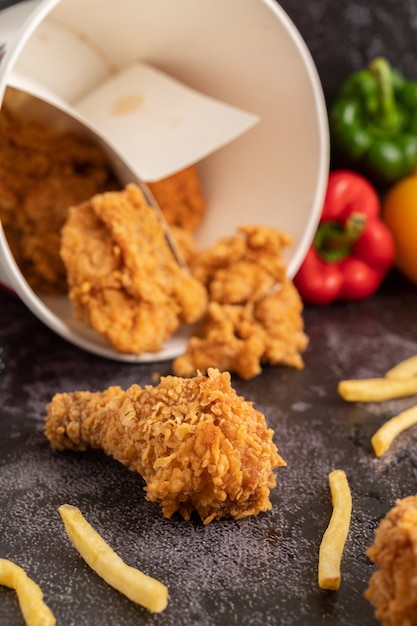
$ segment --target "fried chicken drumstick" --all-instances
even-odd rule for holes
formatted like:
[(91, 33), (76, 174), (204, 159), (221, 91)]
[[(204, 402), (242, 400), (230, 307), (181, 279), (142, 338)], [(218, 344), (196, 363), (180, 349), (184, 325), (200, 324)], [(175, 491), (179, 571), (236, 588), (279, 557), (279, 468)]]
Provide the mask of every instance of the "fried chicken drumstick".
[(85, 450), (90, 447), (99, 448), (144, 478), (147, 500), (160, 503), (164, 515), (169, 518), (177, 511), (188, 521), (194, 509), (205, 523), (226, 517), (238, 519), (271, 509), (270, 490), (276, 483), (274, 469), (285, 464), (272, 440), (273, 430), (267, 428), (265, 417), (231, 387), (230, 373), (210, 369), (207, 376), (199, 375), (193, 378), (184, 379), (173, 376), (162, 377), (159, 385), (142, 387), (134, 385), (125, 390), (115, 386), (96, 393), (86, 391), (56, 394), (47, 407), (45, 434), (54, 449)]
[(375, 531), (374, 544), (367, 550), (367, 555), (379, 568), (372, 576), (365, 595), (375, 608), (375, 616), (385, 626), (404, 626), (417, 624), (417, 494), (397, 501), (396, 505), (388, 512)]

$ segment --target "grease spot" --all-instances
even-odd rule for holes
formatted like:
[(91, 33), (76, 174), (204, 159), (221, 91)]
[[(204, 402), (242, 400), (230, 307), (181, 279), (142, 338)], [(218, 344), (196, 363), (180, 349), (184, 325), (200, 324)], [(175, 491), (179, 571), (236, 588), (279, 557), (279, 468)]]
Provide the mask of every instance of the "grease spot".
[(41, 30), (38, 34), (38, 40), (43, 43), (48, 43), (49, 39), (47, 33), (42, 31)]
[(143, 103), (144, 99), (143, 95), (139, 94), (127, 94), (117, 99), (113, 104), (111, 108), (111, 114), (115, 116), (121, 116), (128, 115), (134, 113), (140, 109)]

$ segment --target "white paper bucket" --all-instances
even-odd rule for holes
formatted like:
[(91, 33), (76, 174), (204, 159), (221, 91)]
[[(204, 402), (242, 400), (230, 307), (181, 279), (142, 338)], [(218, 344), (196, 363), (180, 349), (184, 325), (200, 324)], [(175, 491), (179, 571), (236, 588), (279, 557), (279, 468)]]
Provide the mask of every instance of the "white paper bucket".
[[(206, 216), (196, 235), (199, 248), (205, 248), (221, 237), (233, 233), (243, 224), (264, 224), (290, 233), (294, 243), (285, 256), (290, 278), (294, 276), (313, 238), (320, 215), (327, 182), (329, 159), (327, 113), (320, 81), (309, 51), (294, 25), (275, 0), (158, 0), (29, 0), (7, 8), (0, 13), (0, 45), (5, 44), (0, 65), (0, 103), (7, 87), (18, 76), (23, 76), (59, 100), (70, 103), (133, 62), (142, 60), (204, 95), (260, 116), (260, 122), (248, 131), (201, 160), (198, 165), (203, 191), (207, 204)], [(166, 343), (161, 353), (136, 356), (117, 353), (96, 333), (74, 320), (69, 300), (65, 298), (46, 298), (33, 292), (17, 267), (0, 226), (0, 281), (12, 288), (41, 320), (64, 338), (91, 352), (117, 360), (144, 361), (173, 358), (184, 350), (186, 340), (182, 331)]]

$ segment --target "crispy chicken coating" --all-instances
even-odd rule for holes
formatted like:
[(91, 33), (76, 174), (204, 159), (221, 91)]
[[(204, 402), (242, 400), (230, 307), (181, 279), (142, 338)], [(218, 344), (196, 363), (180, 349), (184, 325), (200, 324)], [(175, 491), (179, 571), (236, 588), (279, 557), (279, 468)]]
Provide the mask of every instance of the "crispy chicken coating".
[(0, 218), (13, 254), (28, 283), (38, 292), (69, 293), (77, 316), (108, 340), (118, 352), (136, 354), (158, 351), (182, 323), (191, 324), (204, 316), (204, 323), (190, 340), (185, 351), (173, 364), (173, 374), (188, 377), (212, 367), (234, 372), (247, 379), (260, 374), (263, 363), (303, 367), (302, 352), (307, 344), (302, 318), (302, 302), (287, 276), (282, 250), (292, 242), (288, 235), (264, 226), (242, 226), (236, 235), (221, 239), (206, 251), (196, 251), (193, 233), (205, 215), (205, 204), (196, 167), (191, 166), (149, 186), (173, 232), (191, 274), (176, 267), (158, 222), (132, 186), (120, 191), (104, 152), (90, 141), (71, 132), (56, 131), (41, 123), (15, 114), (5, 105), (0, 113)]
[(210, 366), (235, 372), (245, 379), (249, 379), (261, 373), (263, 363), (292, 366), (301, 369), (304, 365), (301, 355), (307, 344), (302, 315), (302, 301), (292, 282), (286, 278), (286, 268), (282, 258), (282, 248), (291, 241), (288, 236), (270, 228), (259, 226), (242, 227), (237, 235), (222, 239), (208, 250), (196, 255), (190, 262), (194, 275), (206, 285), (210, 297), (202, 331), (189, 340), (185, 353), (174, 361), (173, 370), (176, 375), (185, 377), (194, 375), (198, 371), (205, 373)]
[(205, 313), (207, 299), (205, 287), (185, 269), (179, 266), (165, 238), (164, 231), (153, 209), (147, 205), (142, 192), (136, 185), (130, 184), (123, 190), (96, 195), (88, 201), (70, 209), (69, 215), (61, 234), (61, 255), (67, 271), (70, 297), (79, 316), (84, 318), (120, 352), (136, 354), (160, 351), (163, 342), (171, 336), (182, 322), (193, 323)]
[(204, 216), (206, 206), (204, 197), (202, 193), (198, 172), (196, 166), (189, 166), (159, 181), (147, 184), (161, 208), (168, 223), (172, 227), (178, 227), (187, 232), (193, 232), (200, 224)]
[[(60, 232), (67, 218), (69, 207), (86, 201), (96, 194), (121, 188), (102, 148), (92, 143), (90, 139), (72, 132), (50, 128), (46, 123), (20, 115), (15, 105), (16, 98), (12, 89), (6, 93), (5, 104), (0, 113), (0, 218), (14, 257), (29, 284), (39, 292), (58, 294), (67, 292), (66, 272), (59, 253), (61, 243)], [(188, 260), (192, 245), (190, 234), (200, 223), (204, 215), (205, 207), (196, 168), (191, 166), (150, 186), (169, 224), (176, 229), (179, 239), (184, 245), (184, 255)], [(9, 100), (15, 110), (6, 104)]]
[(199, 375), (194, 378), (183, 379), (172, 376), (162, 377), (158, 385), (142, 387), (135, 384), (125, 391), (118, 387), (111, 387), (103, 392), (77, 392), (56, 394), (48, 405), (45, 426), (45, 434), (54, 449), (85, 450), (89, 447), (99, 448), (144, 478), (146, 498), (161, 505), (163, 514), (169, 518), (178, 511), (186, 521), (195, 509), (206, 525), (213, 520), (228, 517), (239, 519), (271, 509), (270, 491), (276, 484), (275, 468), (285, 465), (273, 441), (273, 431), (267, 427), (265, 417), (231, 387), (230, 373), (209, 369), (208, 376)]
[(206, 372), (209, 367), (213, 366), (237, 373), (242, 379), (250, 379), (262, 372), (262, 364), (284, 365), (302, 369), (304, 364), (300, 353), (305, 349), (308, 339), (304, 332), (301, 314), (302, 302), (292, 282), (286, 280), (280, 290), (272, 293), (257, 303), (249, 302), (244, 305), (221, 305), (215, 302), (209, 303), (204, 325), (202, 336), (196, 335), (190, 338), (185, 353), (174, 360), (173, 368), (176, 375), (185, 377), (194, 375), (196, 371)]
[(0, 218), (15, 259), (30, 285), (38, 291), (49, 293), (65, 293), (67, 289), (65, 269), (59, 255), (60, 241), (60, 230), (66, 219), (68, 208), (71, 204), (77, 204), (104, 190), (116, 188), (117, 184), (105, 154), (89, 140), (74, 133), (52, 130), (40, 122), (18, 116), (4, 106), (0, 114)]
[(417, 623), (417, 494), (397, 501), (395, 506), (390, 510), (380, 523), (375, 532), (374, 543), (367, 551), (367, 555), (379, 568), (371, 577), (365, 596), (375, 608), (375, 616), (383, 626), (411, 626)]
[(289, 235), (268, 227), (257, 225), (240, 227), (237, 234), (221, 238), (210, 248), (197, 254), (190, 265), (195, 277), (205, 284), (208, 290), (210, 300), (223, 304), (243, 304), (250, 301), (255, 302), (266, 296), (275, 285), (280, 283), (286, 278), (286, 268), (283, 258), (283, 249), (291, 243)]
[(172, 226), (171, 231), (172, 235), (175, 239), (177, 247), (185, 263), (189, 266), (195, 256), (197, 252), (195, 241), (191, 232), (186, 231), (180, 227)]

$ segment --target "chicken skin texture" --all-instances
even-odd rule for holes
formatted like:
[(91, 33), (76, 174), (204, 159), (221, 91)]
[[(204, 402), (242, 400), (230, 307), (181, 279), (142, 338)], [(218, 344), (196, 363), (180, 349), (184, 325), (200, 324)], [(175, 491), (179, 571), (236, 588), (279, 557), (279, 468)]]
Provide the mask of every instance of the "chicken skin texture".
[(56, 394), (48, 405), (44, 433), (55, 450), (99, 448), (132, 470), (137, 471), (145, 481), (146, 499), (161, 504), (163, 514), (169, 519), (176, 511), (187, 521), (195, 510), (206, 525), (215, 519), (230, 517), (239, 519), (271, 509), (270, 491), (276, 484), (275, 467), (286, 465), (273, 441), (274, 430), (268, 428), (264, 416), (232, 388), (230, 374), (210, 368), (207, 376), (199, 375), (193, 378), (183, 379), (173, 376), (162, 377), (158, 385), (142, 387), (134, 385), (125, 390), (118, 387), (110, 387), (101, 393), (84, 391)]
[(185, 269), (179, 266), (165, 238), (164, 231), (153, 209), (147, 205), (142, 192), (136, 185), (130, 184), (124, 190), (98, 194), (86, 202), (70, 208), (68, 218), (61, 232), (61, 254), (67, 273), (70, 297), (79, 318), (86, 321), (109, 341), (116, 350), (125, 353), (140, 354), (146, 352), (157, 352), (165, 341), (174, 333), (182, 322), (190, 324), (198, 320), (205, 313), (207, 299), (205, 287)]
[[(67, 292), (65, 269), (59, 255), (60, 241), (60, 230), (65, 222), (69, 205), (83, 202), (97, 193), (116, 188), (117, 184), (105, 154), (88, 139), (73, 132), (49, 128), (44, 123), (22, 117), (4, 105), (0, 115), (0, 219), (14, 257), (32, 288), (40, 292), (58, 294)], [(4, 101), (10, 101), (10, 94)]]
[(256, 225), (242, 227), (236, 235), (221, 239), (209, 249), (194, 256), (190, 264), (193, 273), (206, 287), (209, 300), (206, 315), (200, 332), (191, 337), (184, 353), (175, 360), (173, 366), (174, 374), (185, 377), (194, 375), (198, 371), (205, 373), (209, 367), (235, 372), (243, 379), (250, 379), (262, 372), (262, 364), (284, 365), (302, 369), (304, 364), (301, 354), (307, 346), (308, 339), (305, 333), (302, 315), (303, 305), (300, 297), (292, 282), (286, 278), (286, 267), (283, 261), (282, 249), (290, 243), (289, 236), (271, 228)]
[(149, 182), (148, 185), (157, 202), (161, 208), (168, 223), (172, 228), (176, 227), (190, 233), (194, 232), (202, 221), (205, 213), (206, 205), (202, 191), (196, 166), (191, 165), (157, 182)]
[(97, 332), (97, 340), (111, 345), (116, 352), (138, 356), (162, 351), (180, 327), (189, 338), (183, 352), (173, 363), (173, 374), (183, 377), (193, 377), (198, 371), (205, 374), (209, 367), (236, 373), (245, 380), (261, 374), (264, 364), (304, 367), (302, 354), (308, 343), (302, 319), (302, 302), (292, 282), (287, 279), (283, 250), (292, 243), (289, 235), (261, 225), (243, 225), (235, 234), (221, 238), (205, 251), (197, 249), (196, 229), (203, 224), (207, 208), (196, 166), (187, 167), (162, 180), (147, 184), (160, 207), (189, 271), (176, 264), (160, 223), (134, 184), (121, 190), (105, 153), (89, 139), (42, 121), (26, 118), (20, 106), (18, 93), (8, 89), (0, 117), (0, 218), (13, 256), (30, 286), (39, 294), (68, 295), (72, 303), (75, 317)]
[(395, 506), (391, 509), (383, 519), (376, 530), (373, 545), (368, 549), (367, 554), (372, 561), (377, 565), (378, 569), (371, 577), (365, 596), (375, 608), (375, 616), (383, 626), (412, 626), (417, 624), (417, 494), (397, 501)]
[[(69, 207), (83, 202), (100, 193), (120, 189), (121, 185), (117, 180), (105, 152), (89, 138), (42, 120), (29, 117), (19, 108), (26, 103), (21, 93), (8, 88), (0, 115), (0, 218), (14, 257), (32, 288), (41, 293), (67, 294), (66, 272), (59, 253), (61, 241), (60, 232), (67, 218)], [(164, 179), (149, 185), (171, 227), (184, 232), (189, 237), (202, 220), (205, 212), (205, 202), (201, 189), (196, 166), (190, 166)]]

